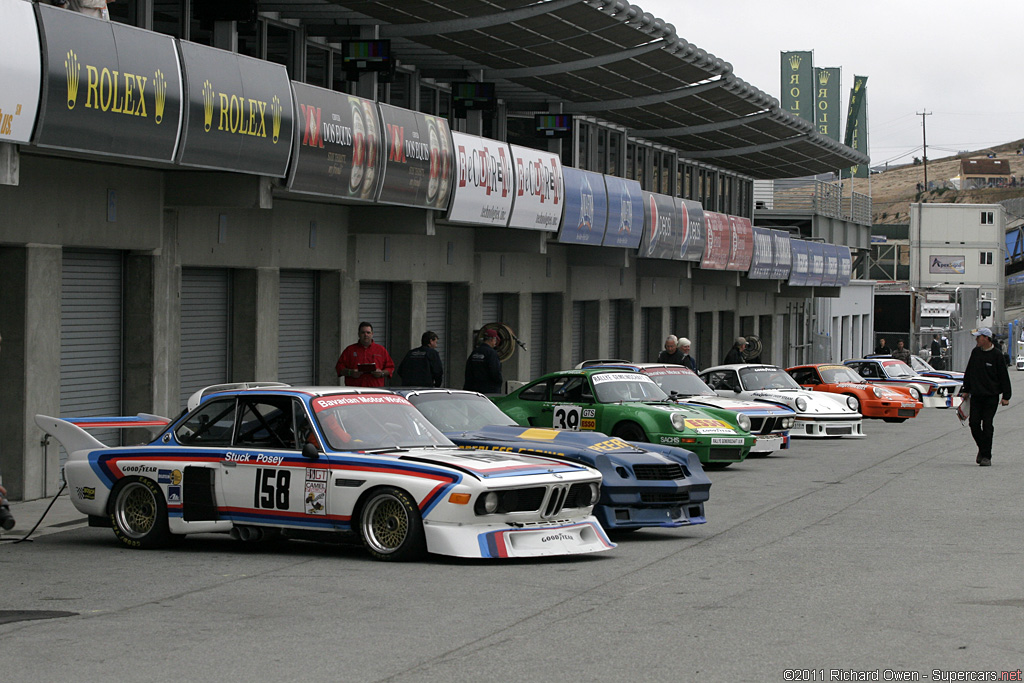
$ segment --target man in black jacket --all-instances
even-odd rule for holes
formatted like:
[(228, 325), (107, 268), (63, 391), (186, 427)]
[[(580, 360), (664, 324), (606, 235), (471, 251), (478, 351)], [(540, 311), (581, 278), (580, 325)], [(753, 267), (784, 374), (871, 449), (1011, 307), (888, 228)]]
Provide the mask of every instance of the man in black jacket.
[(410, 350), (399, 365), (398, 370), (403, 386), (424, 387), (440, 387), (443, 375), (443, 365), (437, 350), (438, 334), (428, 330), (421, 337), (421, 347)]
[(492, 329), (486, 329), (483, 335), (483, 340), (474, 350), (468, 358), (466, 364), (464, 389), (487, 394), (501, 393), (503, 386), (503, 379), (500, 360), (495, 349), (499, 342), (498, 333)]
[(747, 345), (747, 341), (745, 337), (741, 336), (736, 339), (734, 344), (723, 360), (723, 364), (741, 364), (746, 362), (743, 352)]
[(969, 423), (973, 437), (978, 447), (977, 463), (981, 466), (991, 466), (992, 445), (994, 430), (993, 421), (998, 405), (1007, 406), (1011, 395), (1011, 387), (1008, 372), (1000, 350), (993, 345), (991, 328), (981, 328), (971, 333), (976, 337), (977, 345), (972, 352), (965, 370), (961, 395), (965, 398), (970, 398), (970, 412)]

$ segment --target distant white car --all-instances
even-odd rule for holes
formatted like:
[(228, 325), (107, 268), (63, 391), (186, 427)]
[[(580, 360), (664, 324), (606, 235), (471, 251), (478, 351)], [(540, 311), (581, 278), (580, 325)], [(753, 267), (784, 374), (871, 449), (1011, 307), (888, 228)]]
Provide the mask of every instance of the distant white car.
[(1019, 370), (1024, 370), (1024, 355), (1018, 355), (1016, 358), (1016, 368), (1019, 372)]
[(787, 406), (796, 412), (796, 424), (790, 432), (791, 436), (825, 437), (830, 436), (864, 436), (862, 428), (862, 415), (857, 409), (857, 399), (850, 397), (805, 390), (783, 369), (773, 365), (753, 364), (736, 364), (712, 367), (702, 371), (698, 376), (720, 395)]

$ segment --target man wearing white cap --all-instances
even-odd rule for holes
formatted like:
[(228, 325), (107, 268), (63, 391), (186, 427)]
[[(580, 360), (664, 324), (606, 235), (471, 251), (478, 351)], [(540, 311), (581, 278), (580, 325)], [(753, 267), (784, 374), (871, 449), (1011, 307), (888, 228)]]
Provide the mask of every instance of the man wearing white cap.
[(1012, 392), (1006, 365), (1001, 353), (993, 344), (993, 334), (990, 328), (979, 328), (971, 333), (976, 337), (976, 347), (972, 352), (965, 370), (961, 395), (965, 398), (970, 398), (970, 412), (969, 423), (973, 437), (978, 447), (976, 462), (981, 466), (991, 466), (993, 436), (994, 432), (993, 419), (999, 405), (1007, 406)]

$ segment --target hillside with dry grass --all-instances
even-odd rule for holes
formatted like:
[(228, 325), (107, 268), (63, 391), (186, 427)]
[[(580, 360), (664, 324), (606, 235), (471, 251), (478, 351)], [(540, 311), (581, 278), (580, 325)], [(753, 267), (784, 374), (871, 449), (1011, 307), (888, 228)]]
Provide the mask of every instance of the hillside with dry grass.
[[(872, 198), (873, 222), (877, 224), (909, 223), (909, 204), (918, 202), (935, 203), (995, 203), (1007, 199), (1024, 196), (1024, 186), (958, 191), (949, 187), (918, 193), (918, 183), (923, 183), (923, 164), (894, 167), (866, 178), (853, 178), (853, 191), (864, 194), (869, 194)], [(999, 158), (1008, 160), (1013, 174), (1019, 181), (1024, 174), (1024, 155), (1016, 153), (1024, 146), (1024, 139), (991, 148), (938, 159), (929, 159), (927, 168), (929, 181), (937, 183), (947, 181), (958, 175), (960, 158), (978, 158), (993, 153)]]

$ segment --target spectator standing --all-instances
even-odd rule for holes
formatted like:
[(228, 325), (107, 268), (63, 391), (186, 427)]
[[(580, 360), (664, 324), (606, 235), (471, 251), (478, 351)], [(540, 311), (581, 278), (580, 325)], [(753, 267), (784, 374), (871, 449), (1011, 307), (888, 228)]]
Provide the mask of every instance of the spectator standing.
[(992, 332), (990, 328), (980, 328), (972, 333), (976, 339), (976, 347), (972, 352), (965, 370), (961, 395), (965, 400), (970, 398), (969, 423), (972, 435), (978, 447), (976, 463), (981, 466), (991, 466), (992, 444), (994, 432), (993, 419), (999, 405), (1007, 406), (1012, 392), (1008, 372), (999, 350), (992, 342)]
[(421, 346), (409, 351), (399, 365), (398, 372), (403, 386), (440, 387), (443, 375), (443, 365), (437, 347), (439, 336), (435, 333), (428, 330), (421, 337)]
[(114, 0), (53, 0), (52, 4), (57, 7), (61, 7), (96, 18), (109, 21), (109, 13), (107, 5)]
[(892, 358), (909, 364), (911, 354), (909, 349), (905, 348), (903, 340), (898, 340), (896, 349), (892, 351)]
[(486, 329), (483, 334), (483, 339), (467, 359), (465, 371), (465, 381), (463, 389), (488, 394), (502, 393), (503, 379), (500, 360), (495, 349), (499, 341), (498, 332), (492, 329)]
[(674, 335), (669, 335), (666, 339), (664, 345), (664, 350), (659, 353), (657, 360), (658, 363), (662, 363), (682, 365), (684, 354), (678, 347), (678, 338)]
[(874, 355), (891, 355), (891, 349), (887, 346), (885, 338), (879, 338), (878, 343), (874, 350)]
[(941, 357), (942, 345), (938, 334), (935, 334), (930, 344), (930, 364), (936, 369), (940, 370), (944, 369), (944, 359)]
[(683, 355), (682, 365), (691, 369), (693, 372), (697, 373), (697, 364), (695, 358), (690, 355), (691, 343), (688, 338), (683, 337), (679, 339), (679, 348)]
[(747, 345), (747, 341), (745, 337), (741, 336), (736, 339), (733, 346), (726, 355), (723, 364), (742, 364), (746, 362), (744, 357), (743, 352)]
[(386, 379), (394, 374), (394, 364), (386, 349), (373, 341), (373, 326), (366, 321), (359, 323), (357, 342), (345, 348), (336, 363), (336, 371), (339, 377), (345, 376), (345, 386), (370, 387), (383, 387)]

